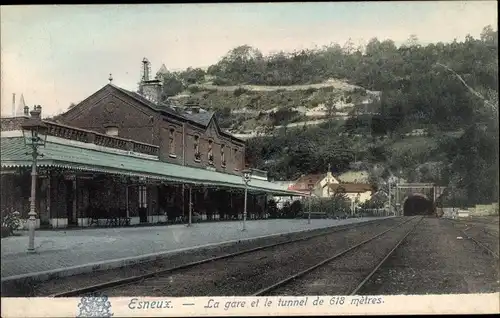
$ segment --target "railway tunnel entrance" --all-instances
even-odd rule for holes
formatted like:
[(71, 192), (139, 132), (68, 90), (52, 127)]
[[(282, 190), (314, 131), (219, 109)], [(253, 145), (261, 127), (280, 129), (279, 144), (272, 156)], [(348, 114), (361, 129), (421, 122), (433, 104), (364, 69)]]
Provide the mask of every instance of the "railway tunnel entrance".
[(417, 194), (412, 194), (407, 197), (404, 201), (403, 206), (403, 216), (425, 215), (429, 215), (433, 214), (435, 209), (433, 201), (426, 196), (425, 195), (416, 193)]
[(438, 201), (446, 187), (445, 187), (430, 183), (397, 183), (396, 185), (395, 198), (397, 214), (406, 216), (417, 215), (431, 215), (436, 213), (436, 206)]

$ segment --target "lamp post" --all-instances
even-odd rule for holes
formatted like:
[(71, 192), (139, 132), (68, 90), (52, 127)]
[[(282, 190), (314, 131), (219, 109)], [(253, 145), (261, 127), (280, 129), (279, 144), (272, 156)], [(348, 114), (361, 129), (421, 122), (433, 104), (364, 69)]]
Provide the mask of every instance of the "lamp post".
[(251, 170), (243, 170), (242, 173), (243, 180), (245, 184), (244, 204), (243, 221), (243, 227), (242, 231), (246, 231), (246, 225), (247, 209), (247, 205), (248, 185), (249, 181), (250, 183), (251, 177)]
[[(31, 117), (26, 120), (22, 126), (23, 136), (24, 136), (25, 146), (31, 147), (31, 152), (27, 152), (26, 156), (31, 154), (32, 158), (31, 187), (30, 208), (28, 215), (29, 243), (27, 253), (31, 253), (35, 252), (34, 241), (36, 222), (36, 189), (37, 173), (36, 166), (38, 157), (44, 156), (38, 152), (38, 148), (46, 145), (47, 132), (48, 128), (41, 119), (41, 106), (36, 104), (30, 113)], [(26, 115), (30, 109), (26, 106), (24, 110)]]

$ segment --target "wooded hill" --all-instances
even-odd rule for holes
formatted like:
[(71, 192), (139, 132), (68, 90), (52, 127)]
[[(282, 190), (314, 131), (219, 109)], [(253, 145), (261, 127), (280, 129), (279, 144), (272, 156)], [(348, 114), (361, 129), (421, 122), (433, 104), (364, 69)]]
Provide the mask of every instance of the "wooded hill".
[[(319, 49), (289, 53), (281, 52), (264, 57), (257, 49), (245, 45), (233, 49), (217, 63), (206, 70), (189, 69), (182, 72), (164, 74), (164, 98), (183, 99), (178, 94), (187, 94), (196, 99), (204, 106), (219, 110), (219, 119), (227, 127), (244, 124), (231, 110), (244, 107), (265, 111), (276, 107), (281, 110), (282, 118), (271, 112), (256, 116), (259, 125), (266, 121), (271, 125), (297, 119), (291, 109), (300, 106), (313, 108), (320, 104), (333, 105), (340, 99), (362, 99), (367, 90), (381, 92), (376, 115), (353, 116), (346, 121), (327, 122), (315, 127), (276, 130), (272, 136), (255, 138), (248, 141), (248, 160), (258, 168), (265, 169), (276, 179), (293, 179), (302, 174), (325, 171), (330, 163), (337, 174), (347, 170), (353, 165), (371, 172), (373, 182), (379, 182), (390, 174), (400, 170), (407, 181), (436, 182), (449, 185), (452, 193), (448, 197), (463, 205), (498, 201), (498, 34), (489, 25), (482, 30), (479, 40), (468, 35), (463, 42), (420, 44), (414, 36), (398, 48), (391, 40), (371, 39), (365, 48), (357, 48), (349, 42), (342, 46), (335, 44)], [(330, 87), (286, 90), (293, 85), (316, 85), (332, 79), (359, 87), (357, 91)], [(416, 129), (424, 129), (427, 135), (413, 137), (404, 135)], [(259, 91), (240, 88), (244, 85), (255, 85), (268, 87)], [(322, 98), (309, 98), (315, 93)]]

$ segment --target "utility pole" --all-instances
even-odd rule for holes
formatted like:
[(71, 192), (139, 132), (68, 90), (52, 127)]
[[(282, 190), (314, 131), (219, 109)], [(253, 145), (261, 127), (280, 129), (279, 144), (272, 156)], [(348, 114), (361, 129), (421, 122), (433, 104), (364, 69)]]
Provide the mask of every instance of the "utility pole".
[(312, 195), (313, 187), (310, 187), (309, 190), (309, 207), (308, 220), (308, 224), (312, 223), (311, 222), (311, 207)]
[(389, 180), (388, 183), (388, 196), (389, 208), (388, 213), (390, 216), (391, 210), (391, 180)]

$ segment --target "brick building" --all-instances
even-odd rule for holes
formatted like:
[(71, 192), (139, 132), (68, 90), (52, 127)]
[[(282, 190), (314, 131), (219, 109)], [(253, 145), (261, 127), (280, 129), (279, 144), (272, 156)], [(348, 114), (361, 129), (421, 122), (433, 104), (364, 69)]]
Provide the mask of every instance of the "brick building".
[[(48, 126), (48, 136), (46, 146), (40, 150), (45, 155), (38, 160), (37, 199), (38, 226), (62, 227), (117, 223), (124, 222), (128, 224), (165, 222), (179, 220), (186, 221), (188, 213), (192, 211), (202, 219), (240, 219), (243, 209), (243, 190), (245, 186), (241, 176), (245, 163), (245, 145), (243, 141), (221, 130), (213, 112), (206, 111), (197, 105), (188, 105), (176, 108), (160, 101), (161, 81), (149, 79), (149, 63), (144, 59), (144, 70), (138, 93), (129, 91), (109, 83), (66, 112), (50, 120), (42, 120)], [(1, 204), (2, 214), (16, 209), (26, 218), (29, 209), (31, 156), (26, 153), (30, 150), (24, 143), (20, 126), (29, 116), (27, 107), (24, 116), (2, 119), (1, 158), (2, 167), (1, 182)], [(267, 181), (265, 172), (257, 171), (249, 184), (249, 194), (248, 207), (249, 217), (266, 217), (266, 203), (268, 194), (288, 195), (298, 195), (293, 191), (284, 190), (276, 184)]]
[(238, 174), (245, 166), (245, 142), (220, 129), (214, 112), (205, 110), (198, 105), (190, 104), (180, 107), (175, 107), (161, 101), (162, 84), (159, 79), (149, 79), (148, 62), (145, 58), (143, 62), (143, 76), (139, 85), (139, 92), (135, 93), (116, 86), (110, 83), (64, 113), (55, 118), (57, 122), (70, 126), (81, 128), (158, 146), (160, 147), (160, 158), (167, 162), (195, 167), (214, 169), (225, 173)]

